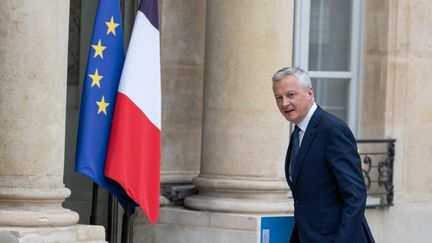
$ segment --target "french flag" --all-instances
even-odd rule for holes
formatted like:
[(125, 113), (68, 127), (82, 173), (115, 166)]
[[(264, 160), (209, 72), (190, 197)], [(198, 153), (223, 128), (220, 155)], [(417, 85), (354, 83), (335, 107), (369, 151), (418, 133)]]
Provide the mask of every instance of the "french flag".
[(141, 207), (152, 224), (156, 223), (159, 215), (160, 171), (160, 148), (161, 126), (161, 89), (160, 66), (160, 41), (157, 0), (142, 0), (138, 10), (118, 89), (107, 155), (105, 170), (105, 175), (119, 183), (130, 197)]

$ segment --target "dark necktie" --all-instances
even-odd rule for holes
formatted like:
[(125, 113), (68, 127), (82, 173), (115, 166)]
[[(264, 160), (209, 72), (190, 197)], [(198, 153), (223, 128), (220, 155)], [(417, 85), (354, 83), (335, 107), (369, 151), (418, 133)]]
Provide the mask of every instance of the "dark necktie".
[(294, 170), (295, 162), (299, 148), (299, 132), (300, 130), (298, 126), (295, 126), (295, 128), (292, 135), (292, 145), (290, 157), (290, 165), (291, 177)]

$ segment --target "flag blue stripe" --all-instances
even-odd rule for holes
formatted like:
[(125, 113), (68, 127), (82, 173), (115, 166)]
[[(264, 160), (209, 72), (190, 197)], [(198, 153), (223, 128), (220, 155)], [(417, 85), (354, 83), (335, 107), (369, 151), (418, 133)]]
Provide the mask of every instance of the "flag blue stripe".
[(141, 11), (147, 18), (155, 28), (159, 30), (158, 13), (158, 7), (157, 0), (141, 0), (140, 6), (139, 7), (139, 11)]

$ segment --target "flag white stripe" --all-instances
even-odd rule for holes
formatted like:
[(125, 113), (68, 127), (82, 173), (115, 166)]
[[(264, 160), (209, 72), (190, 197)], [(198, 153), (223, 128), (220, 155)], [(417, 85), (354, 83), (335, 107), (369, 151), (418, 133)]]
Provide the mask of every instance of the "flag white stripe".
[(160, 51), (159, 32), (151, 23), (141, 11), (138, 11), (135, 22), (120, 82), (118, 91), (129, 97), (145, 114), (155, 126), (161, 129), (161, 95), (160, 72)]

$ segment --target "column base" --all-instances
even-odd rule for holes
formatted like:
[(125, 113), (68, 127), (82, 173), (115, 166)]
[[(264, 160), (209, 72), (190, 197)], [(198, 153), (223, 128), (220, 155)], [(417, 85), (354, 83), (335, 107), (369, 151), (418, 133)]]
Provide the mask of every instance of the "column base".
[(188, 184), (192, 183), (192, 181), (199, 173), (199, 171), (162, 171), (161, 174), (161, 179), (160, 177), (161, 184)]
[(185, 199), (185, 204), (189, 208), (203, 210), (208, 211), (212, 211), (232, 213), (267, 213), (271, 214), (280, 213), (294, 213), (293, 201), (288, 199), (261, 200), (255, 199), (242, 199), (224, 198), (220, 198), (208, 197), (199, 195), (195, 195)]
[(185, 199), (184, 204), (187, 208), (210, 211), (241, 213), (250, 213), (278, 214), (294, 213), (293, 200), (288, 197), (289, 191), (286, 182), (282, 180), (260, 180), (256, 178), (235, 178), (213, 177), (200, 176), (194, 179), (194, 183), (197, 187), (199, 191), (198, 195), (189, 196)]
[(60, 176), (29, 177), (19, 176), (0, 176), (0, 226), (11, 227), (54, 227), (73, 226), (79, 221), (79, 215), (75, 212), (62, 207), (62, 202), (70, 195), (71, 191), (62, 184)]
[[(222, 242), (227, 243), (249, 242), (250, 243), (260, 243), (264, 235), (261, 234), (261, 226), (262, 218), (268, 215), (254, 214), (235, 214), (215, 212), (198, 211), (190, 210), (180, 207), (161, 207), (160, 216), (157, 224), (152, 225), (147, 221), (145, 216), (141, 212), (135, 220), (133, 242), (140, 243), (148, 242), (157, 243), (180, 243), (195, 242), (218, 243)], [(289, 229), (285, 228), (282, 234), (286, 233), (285, 238), (290, 236)], [(275, 236), (276, 232), (272, 230), (272, 235)]]
[(0, 227), (0, 242), (14, 243), (25, 242), (82, 242), (101, 243), (105, 243), (105, 231), (103, 226), (77, 225), (66, 227), (40, 227), (36, 228), (18, 227)]
[(0, 226), (23, 227), (44, 227), (63, 226), (67, 226), (75, 224), (79, 220), (79, 216), (76, 212), (60, 207), (56, 209), (48, 209), (44, 208), (40, 210), (35, 210), (36, 207), (29, 205), (30, 210), (26, 211), (6, 210), (0, 209)]

